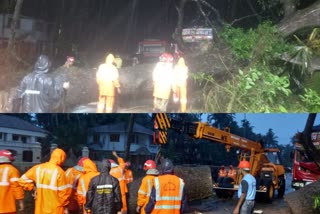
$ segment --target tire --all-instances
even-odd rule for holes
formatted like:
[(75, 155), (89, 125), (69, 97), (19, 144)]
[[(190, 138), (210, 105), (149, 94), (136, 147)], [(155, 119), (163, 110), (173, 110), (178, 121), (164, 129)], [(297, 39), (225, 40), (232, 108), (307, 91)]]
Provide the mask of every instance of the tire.
[(267, 190), (266, 192), (257, 192), (257, 196), (256, 197), (257, 201), (261, 202), (268, 203), (272, 202), (274, 195), (274, 191), (275, 191), (274, 187), (272, 183), (272, 180), (268, 179), (261, 179), (261, 185), (262, 185), (266, 186)]
[(279, 183), (278, 196), (277, 194), (278, 198), (283, 198), (285, 192), (286, 182), (284, 176), (279, 176), (278, 181), (279, 179)]

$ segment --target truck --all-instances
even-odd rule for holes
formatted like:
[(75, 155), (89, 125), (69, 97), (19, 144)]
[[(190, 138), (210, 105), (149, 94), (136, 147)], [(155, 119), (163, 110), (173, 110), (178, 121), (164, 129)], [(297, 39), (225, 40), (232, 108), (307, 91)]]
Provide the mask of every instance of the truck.
[[(173, 129), (186, 134), (195, 139), (206, 139), (213, 143), (217, 143), (225, 145), (226, 150), (229, 151), (232, 147), (238, 149), (239, 153), (239, 161), (246, 160), (250, 162), (251, 166), (250, 173), (256, 178), (257, 184), (257, 190), (256, 199), (260, 201), (270, 202), (273, 198), (276, 190), (280, 198), (284, 196), (286, 182), (284, 166), (280, 164), (279, 153), (279, 148), (264, 148), (261, 142), (253, 141), (231, 133), (229, 128), (221, 130), (206, 123), (200, 122), (195, 122), (191, 123), (178, 121), (173, 119), (170, 119), (166, 113), (157, 113), (154, 115), (154, 139), (156, 143), (165, 144), (168, 140), (167, 129)], [(235, 180), (227, 179), (223, 179), (223, 182), (215, 183), (213, 185), (213, 189), (215, 190), (218, 197), (222, 198), (233, 197), (234, 192), (238, 190), (242, 177), (238, 173)]]
[(166, 52), (172, 54), (175, 60), (180, 57), (184, 54), (180, 51), (178, 45), (175, 43), (171, 43), (165, 40), (155, 39), (144, 39), (138, 43), (138, 47), (135, 56), (138, 63), (151, 62), (157, 61), (159, 59), (160, 55)]
[[(308, 155), (303, 146), (299, 143), (297, 139), (298, 139), (297, 134), (295, 139), (296, 139), (294, 143), (294, 150), (292, 154), (293, 161), (292, 174), (292, 182), (291, 184), (292, 188), (296, 189), (297, 190), (309, 184), (318, 180), (320, 180), (320, 169), (316, 163), (314, 161), (311, 156)], [(316, 149), (320, 149), (320, 126), (313, 126), (311, 134), (311, 140)]]

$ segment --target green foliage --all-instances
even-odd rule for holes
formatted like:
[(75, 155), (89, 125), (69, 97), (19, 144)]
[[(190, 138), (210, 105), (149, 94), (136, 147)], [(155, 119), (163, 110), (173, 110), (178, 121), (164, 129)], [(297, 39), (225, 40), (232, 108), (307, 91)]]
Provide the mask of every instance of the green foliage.
[(317, 195), (313, 196), (314, 202), (314, 206), (312, 207), (316, 210), (320, 211), (320, 195)]
[(259, 25), (257, 29), (252, 29), (246, 30), (239, 28), (226, 27), (221, 34), (226, 43), (230, 45), (232, 51), (237, 58), (241, 60), (246, 60), (250, 62), (253, 60), (258, 63), (271, 63), (275, 59), (285, 52), (291, 49), (290, 45), (286, 44), (282, 36), (278, 32), (276, 27), (269, 22), (266, 22)]
[(311, 89), (304, 89), (304, 93), (305, 92), (303, 95), (299, 95), (299, 96), (304, 104), (305, 102), (306, 107), (308, 112), (319, 112), (320, 110), (320, 97), (318, 93)]
[[(287, 110), (285, 106), (287, 97), (292, 93), (289, 87), (289, 81), (287, 77), (280, 77), (273, 74), (265, 68), (250, 68), (248, 73), (244, 74), (240, 69), (238, 78), (239, 80), (237, 88), (235, 90), (241, 99), (237, 101), (245, 109), (238, 109), (250, 112), (286, 112)], [(235, 86), (229, 85), (230, 88)]]

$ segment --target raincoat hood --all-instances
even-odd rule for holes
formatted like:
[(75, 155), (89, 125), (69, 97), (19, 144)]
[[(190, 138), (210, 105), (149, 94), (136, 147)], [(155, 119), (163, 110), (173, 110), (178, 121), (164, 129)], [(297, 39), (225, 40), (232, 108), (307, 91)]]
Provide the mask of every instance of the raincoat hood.
[(109, 160), (105, 159), (102, 161), (101, 173), (105, 173), (110, 171), (111, 167), (111, 164)]
[(84, 173), (94, 172), (98, 172), (96, 165), (92, 160), (88, 159), (87, 159), (83, 161), (83, 167)]
[(51, 65), (51, 63), (49, 59), (46, 55), (40, 55), (37, 60), (35, 64), (34, 69), (35, 69), (34, 72), (39, 73), (47, 73)]
[(49, 162), (52, 163), (57, 164), (55, 165), (61, 166), (66, 159), (66, 153), (61, 149), (57, 148), (52, 151), (51, 156)]
[(161, 166), (162, 172), (162, 174), (172, 174), (174, 169), (174, 167), (172, 161), (168, 159), (165, 159)]
[(159, 171), (156, 169), (148, 169), (146, 172), (147, 175), (159, 175)]
[(108, 54), (108, 56), (106, 58), (106, 64), (107, 64), (111, 65), (114, 61), (114, 57), (113, 54)]

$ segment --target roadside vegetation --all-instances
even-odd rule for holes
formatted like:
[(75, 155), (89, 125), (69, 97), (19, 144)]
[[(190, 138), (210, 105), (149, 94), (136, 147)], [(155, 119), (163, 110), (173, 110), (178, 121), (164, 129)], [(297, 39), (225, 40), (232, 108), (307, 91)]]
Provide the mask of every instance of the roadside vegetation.
[[(278, 31), (276, 26), (269, 22), (261, 23), (257, 28), (246, 30), (242, 28), (238, 28), (227, 26), (221, 31), (219, 38), (210, 50), (198, 57), (201, 62), (197, 65), (196, 70), (191, 77), (198, 88), (203, 87), (201, 96), (205, 112), (318, 112), (320, 109), (320, 89), (317, 83), (320, 77), (316, 69), (313, 59), (320, 56), (320, 38), (319, 29), (315, 28), (310, 35), (295, 35), (291, 38), (285, 39)], [(223, 62), (224, 68), (224, 74), (218, 74), (214, 72), (206, 72), (212, 68), (206, 67), (209, 63), (205, 61), (214, 59), (209, 56), (216, 55), (217, 47), (227, 50), (232, 54), (231, 63), (229, 58), (220, 57), (219, 60)], [(219, 81), (218, 75), (228, 76), (227, 81)]]

